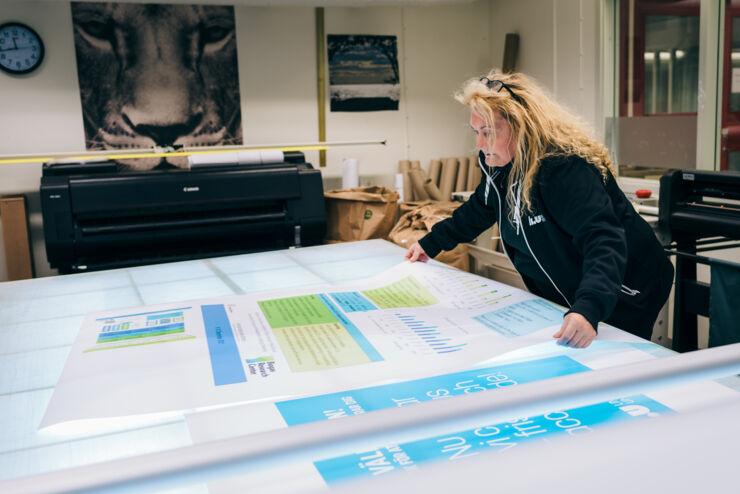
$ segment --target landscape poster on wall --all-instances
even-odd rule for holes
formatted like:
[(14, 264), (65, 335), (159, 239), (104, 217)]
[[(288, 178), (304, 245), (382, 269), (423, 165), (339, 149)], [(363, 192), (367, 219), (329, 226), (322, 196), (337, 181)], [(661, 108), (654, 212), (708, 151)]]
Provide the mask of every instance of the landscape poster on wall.
[(330, 109), (334, 112), (349, 112), (398, 110), (400, 94), (400, 82), (397, 52), (397, 36), (365, 35), (328, 35), (327, 44), (331, 98)]
[[(86, 144), (87, 150), (125, 149), (149, 149), (153, 148), (237, 145), (242, 144), (241, 116), (234, 11), (232, 6), (215, 6), (126, 3), (72, 2), (71, 8)], [(159, 169), (188, 166), (186, 157), (131, 159), (118, 161), (121, 169)]]

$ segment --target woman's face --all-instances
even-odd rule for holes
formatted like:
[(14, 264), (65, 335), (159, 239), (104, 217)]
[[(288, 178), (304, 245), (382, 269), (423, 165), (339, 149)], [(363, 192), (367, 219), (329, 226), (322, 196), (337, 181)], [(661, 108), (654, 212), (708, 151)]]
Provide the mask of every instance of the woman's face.
[[(483, 118), (475, 112), (471, 112), (470, 124), (476, 136), (476, 147), (484, 152), (486, 159), (486, 164), (490, 167), (497, 167), (507, 165), (511, 160), (514, 153), (514, 144), (511, 138), (511, 128), (507, 121), (501, 117), (498, 113), (495, 112), (494, 129), (491, 129)], [(495, 140), (491, 144), (490, 139), (491, 135), (495, 135)]]

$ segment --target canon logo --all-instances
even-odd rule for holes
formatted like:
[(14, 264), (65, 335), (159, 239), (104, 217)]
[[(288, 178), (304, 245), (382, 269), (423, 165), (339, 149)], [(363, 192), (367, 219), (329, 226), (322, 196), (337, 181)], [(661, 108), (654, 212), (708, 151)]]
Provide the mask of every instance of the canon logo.
[(199, 187), (195, 186), (196, 187), (183, 187), (183, 191), (186, 192), (195, 192), (199, 191)]

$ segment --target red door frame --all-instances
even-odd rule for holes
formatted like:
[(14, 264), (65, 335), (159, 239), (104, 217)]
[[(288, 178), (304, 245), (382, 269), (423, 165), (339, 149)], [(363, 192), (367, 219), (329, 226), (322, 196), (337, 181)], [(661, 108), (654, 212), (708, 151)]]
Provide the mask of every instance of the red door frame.
[(732, 79), (732, 63), (731, 58), (732, 50), (733, 28), (733, 19), (740, 16), (740, 2), (734, 5), (732, 0), (726, 0), (725, 19), (724, 45), (723, 68), (723, 83), (721, 117), (722, 127), (722, 141), (720, 159), (720, 170), (727, 170), (729, 165), (728, 160), (730, 151), (740, 151), (740, 140), (729, 138), (727, 136), (726, 129), (740, 126), (740, 110), (736, 111), (730, 111), (730, 102)]
[[(644, 106), (645, 102), (644, 86), (645, 72), (644, 65), (645, 35), (645, 16), (653, 15), (700, 16), (700, 0), (635, 0), (634, 38), (633, 59), (633, 89), (632, 94), (633, 116), (645, 116)], [(628, 56), (622, 55), (619, 62), (619, 112), (620, 116), (628, 116)], [(620, 53), (627, 54), (629, 45), (629, 0), (620, 0)], [(685, 113), (672, 113), (669, 115), (696, 115), (696, 111)]]

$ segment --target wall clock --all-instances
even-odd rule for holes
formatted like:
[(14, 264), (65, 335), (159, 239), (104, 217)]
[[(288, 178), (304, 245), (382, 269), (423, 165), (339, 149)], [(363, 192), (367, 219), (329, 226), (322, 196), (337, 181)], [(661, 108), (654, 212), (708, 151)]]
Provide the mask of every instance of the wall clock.
[(44, 45), (39, 35), (30, 27), (20, 23), (14, 22), (0, 24), (0, 69), (11, 74), (21, 74), (28, 73), (38, 68), (42, 61), (44, 56)]

